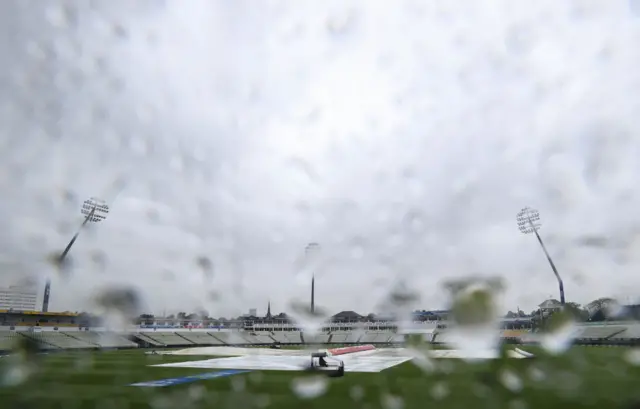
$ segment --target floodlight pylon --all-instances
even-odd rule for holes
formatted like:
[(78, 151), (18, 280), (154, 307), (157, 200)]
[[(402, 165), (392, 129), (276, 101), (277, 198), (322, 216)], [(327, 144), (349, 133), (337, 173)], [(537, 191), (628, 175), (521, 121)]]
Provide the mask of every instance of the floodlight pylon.
[(565, 295), (563, 281), (551, 257), (548, 252), (544, 243), (538, 231), (541, 226), (540, 215), (538, 211), (529, 207), (524, 207), (517, 215), (517, 222), (519, 230), (524, 234), (529, 234), (534, 233), (549, 263), (558, 283), (561, 305), (565, 306)]
[[(109, 211), (109, 206), (101, 200), (92, 197), (92, 198), (85, 200), (81, 209), (81, 214), (86, 215), (82, 223), (74, 235), (61, 254), (58, 256), (56, 261), (59, 266), (63, 265), (69, 252), (76, 241), (80, 233), (88, 222), (99, 222), (105, 219)], [(42, 312), (48, 312), (51, 288), (51, 279), (47, 278), (45, 285), (42, 308)]]

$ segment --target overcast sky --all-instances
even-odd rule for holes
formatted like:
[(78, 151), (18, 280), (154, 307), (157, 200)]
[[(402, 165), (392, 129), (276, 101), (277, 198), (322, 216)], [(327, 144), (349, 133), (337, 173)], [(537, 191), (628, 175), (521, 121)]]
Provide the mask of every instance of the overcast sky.
[[(14, 283), (18, 277), (53, 278), (50, 310), (95, 309), (95, 295), (114, 285), (135, 288), (142, 297), (144, 310), (156, 313), (203, 308), (215, 316), (240, 314), (255, 306), (262, 315), (270, 299), (274, 311), (286, 310), (293, 300), (308, 300), (310, 271), (318, 275), (316, 301), (333, 313), (343, 310), (375, 311), (395, 283), (403, 280), (421, 297), (417, 305), (426, 309), (445, 308), (448, 300), (441, 281), (464, 276), (500, 276), (505, 280), (504, 309), (530, 309), (551, 295), (558, 299), (557, 283), (535, 238), (518, 232), (515, 215), (524, 205), (539, 209), (544, 224), (540, 232), (565, 279), (567, 300), (585, 303), (600, 296), (635, 297), (640, 295), (640, 192), (637, 181), (640, 168), (640, 9), (630, 1), (397, 1), (136, 1), (56, 2), (16, 0), (0, 3), (2, 67), (0, 71), (0, 259), (3, 285)], [(84, 231), (72, 251), (72, 267), (62, 275), (44, 260), (62, 250), (81, 222), (80, 205), (92, 195), (105, 199), (112, 208), (106, 220)], [(303, 262), (305, 244), (318, 241), (322, 250), (312, 263)], [(198, 266), (202, 256), (212, 260), (212, 275)]]

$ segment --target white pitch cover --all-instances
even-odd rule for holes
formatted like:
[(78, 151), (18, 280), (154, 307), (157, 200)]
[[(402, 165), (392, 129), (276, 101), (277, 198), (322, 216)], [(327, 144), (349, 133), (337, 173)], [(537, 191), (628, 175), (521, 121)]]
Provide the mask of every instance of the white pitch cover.
[[(211, 359), (199, 361), (192, 361), (155, 365), (159, 367), (179, 367), (190, 368), (223, 369), (266, 370), (291, 371), (302, 371), (309, 362), (310, 358), (298, 356), (281, 356), (252, 355), (248, 356), (244, 356), (225, 358)], [(345, 372), (362, 372), (375, 373), (392, 367), (398, 365), (411, 359), (410, 357), (400, 357), (378, 356), (370, 354), (365, 356), (352, 355), (340, 356), (340, 358), (345, 364)]]
[[(238, 348), (236, 353), (232, 353), (230, 346), (225, 348), (225, 354), (241, 356), (152, 365), (156, 367), (172, 367), (216, 369), (258, 370), (303, 371), (308, 365), (311, 358), (308, 351), (303, 355), (304, 351), (283, 350), (279, 351), (255, 348), (248, 355), (246, 349)], [(407, 353), (401, 348), (396, 349), (384, 348), (336, 356), (345, 363), (345, 372), (362, 372), (371, 373), (380, 372), (389, 368), (399, 365), (412, 359), (411, 354)], [(497, 358), (497, 351), (482, 351), (471, 355), (467, 352), (455, 350), (431, 350), (428, 355), (432, 358), (479, 359), (483, 360)], [(510, 358), (521, 359), (532, 358), (533, 354), (517, 349), (508, 352)], [(173, 352), (177, 355), (188, 355), (188, 349)], [(209, 355), (216, 355), (217, 351), (212, 347)], [(198, 354), (202, 354), (203, 349), (198, 349)], [(264, 355), (259, 351), (265, 351)]]

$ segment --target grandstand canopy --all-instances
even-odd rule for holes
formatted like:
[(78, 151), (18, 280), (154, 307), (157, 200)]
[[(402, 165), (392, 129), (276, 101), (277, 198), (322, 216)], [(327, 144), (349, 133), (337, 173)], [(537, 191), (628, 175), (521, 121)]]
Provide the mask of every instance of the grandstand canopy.
[(360, 320), (365, 317), (353, 311), (343, 311), (336, 314), (332, 317), (333, 321), (341, 322), (352, 321), (356, 321)]
[(550, 310), (557, 309), (562, 307), (562, 305), (558, 300), (554, 299), (548, 299), (541, 303), (538, 307), (542, 310)]

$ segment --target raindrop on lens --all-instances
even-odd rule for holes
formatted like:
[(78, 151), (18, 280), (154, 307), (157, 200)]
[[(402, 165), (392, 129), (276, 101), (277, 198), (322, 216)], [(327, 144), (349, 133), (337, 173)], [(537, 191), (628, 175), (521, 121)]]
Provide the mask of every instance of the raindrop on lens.
[(296, 395), (297, 396), (302, 399), (314, 399), (325, 394), (328, 388), (328, 379), (322, 376), (311, 376), (309, 377), (300, 377), (293, 380), (291, 384), (291, 388)]
[(499, 377), (500, 381), (504, 387), (512, 392), (520, 392), (523, 387), (523, 383), (521, 379), (513, 371), (507, 370), (502, 370)]
[(403, 409), (404, 407), (404, 401), (402, 397), (389, 394), (386, 394), (382, 396), (381, 401), (383, 408), (388, 409)]

